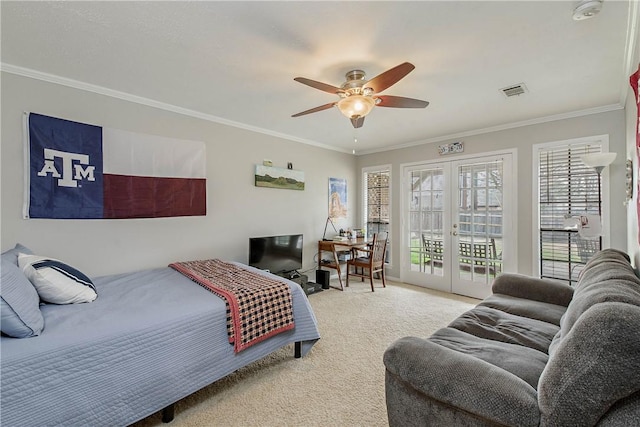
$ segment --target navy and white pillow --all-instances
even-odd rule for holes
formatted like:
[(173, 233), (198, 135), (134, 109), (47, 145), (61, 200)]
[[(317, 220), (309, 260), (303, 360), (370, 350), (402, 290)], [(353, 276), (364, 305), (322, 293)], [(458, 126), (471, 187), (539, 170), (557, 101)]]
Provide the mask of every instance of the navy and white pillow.
[(97, 293), (94, 285), (88, 277), (76, 269), (58, 260), (52, 258), (34, 255), (29, 255), (20, 253), (18, 257), (18, 262), (19, 266), (27, 277), (35, 287), (41, 299), (46, 302), (58, 304), (67, 304), (91, 302), (97, 298)]

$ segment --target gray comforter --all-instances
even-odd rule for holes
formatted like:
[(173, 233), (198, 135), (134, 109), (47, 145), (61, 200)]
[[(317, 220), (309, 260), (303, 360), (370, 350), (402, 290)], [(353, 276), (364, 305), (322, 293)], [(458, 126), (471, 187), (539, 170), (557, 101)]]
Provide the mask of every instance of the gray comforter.
[(2, 382), (1, 395), (2, 424), (8, 426), (31, 426), (54, 425), (74, 426), (127, 425), (147, 416), (252, 362), (290, 343), (302, 342), (302, 355), (306, 354), (319, 338), (317, 323), (306, 296), (297, 284), (290, 282), (294, 305), (295, 329), (278, 335), (235, 354), (227, 336), (225, 302), (169, 267), (93, 279), (99, 296), (93, 303), (66, 305), (48, 304), (40, 307), (46, 323), (41, 336), (22, 339), (2, 337), (0, 342)]

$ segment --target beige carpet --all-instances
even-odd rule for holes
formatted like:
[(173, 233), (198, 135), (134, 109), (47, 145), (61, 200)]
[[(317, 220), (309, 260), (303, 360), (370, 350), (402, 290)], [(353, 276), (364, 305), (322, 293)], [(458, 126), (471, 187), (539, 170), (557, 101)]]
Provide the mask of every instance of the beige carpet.
[[(175, 420), (169, 425), (174, 427), (193, 426), (387, 426), (384, 392), (384, 368), (382, 357), (387, 346), (396, 339), (408, 335), (427, 336), (476, 304), (477, 300), (392, 282), (387, 282), (387, 288), (382, 288), (379, 281), (373, 294), (368, 283), (352, 282), (344, 293), (333, 289), (309, 296), (319, 324), (321, 338), (305, 358), (293, 359), (293, 346), (286, 347), (177, 403)], [(137, 427), (162, 425), (159, 413), (134, 424)]]

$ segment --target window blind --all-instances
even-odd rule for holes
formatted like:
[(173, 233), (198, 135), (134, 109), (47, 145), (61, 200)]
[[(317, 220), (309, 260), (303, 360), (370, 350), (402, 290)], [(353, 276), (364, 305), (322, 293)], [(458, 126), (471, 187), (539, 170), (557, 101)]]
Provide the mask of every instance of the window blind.
[(539, 191), (540, 277), (551, 278), (572, 283), (577, 281), (580, 272), (591, 255), (602, 247), (599, 239), (594, 240), (581, 237), (576, 229), (571, 229), (565, 226), (568, 219), (586, 215), (599, 215), (601, 208), (601, 202), (599, 189), (600, 181), (596, 172), (585, 165), (580, 159), (582, 155), (601, 151), (600, 144), (571, 144), (539, 149), (538, 164)]
[[(364, 173), (364, 179), (365, 187), (364, 192), (365, 196), (364, 219), (366, 226), (366, 237), (371, 239), (376, 232), (388, 232), (388, 243), (391, 239), (390, 214), (391, 208), (390, 203), (391, 181), (389, 168), (382, 168), (378, 170), (369, 170)], [(389, 242), (386, 257), (386, 262), (390, 261), (390, 245)]]
[(390, 176), (388, 170), (379, 170), (381, 171), (365, 172), (366, 192), (366, 217), (367, 233), (368, 237), (372, 237), (374, 233), (382, 231), (388, 231), (390, 219), (389, 192)]

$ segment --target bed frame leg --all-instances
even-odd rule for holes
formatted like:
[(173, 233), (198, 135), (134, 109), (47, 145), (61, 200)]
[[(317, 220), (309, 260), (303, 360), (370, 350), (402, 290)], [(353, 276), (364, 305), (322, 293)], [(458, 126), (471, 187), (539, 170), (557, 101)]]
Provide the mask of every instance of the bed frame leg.
[(175, 404), (171, 404), (163, 409), (162, 412), (162, 422), (165, 423), (169, 423), (174, 419), (175, 409)]
[(294, 355), (295, 358), (301, 358), (301, 342), (295, 342), (295, 346)]

